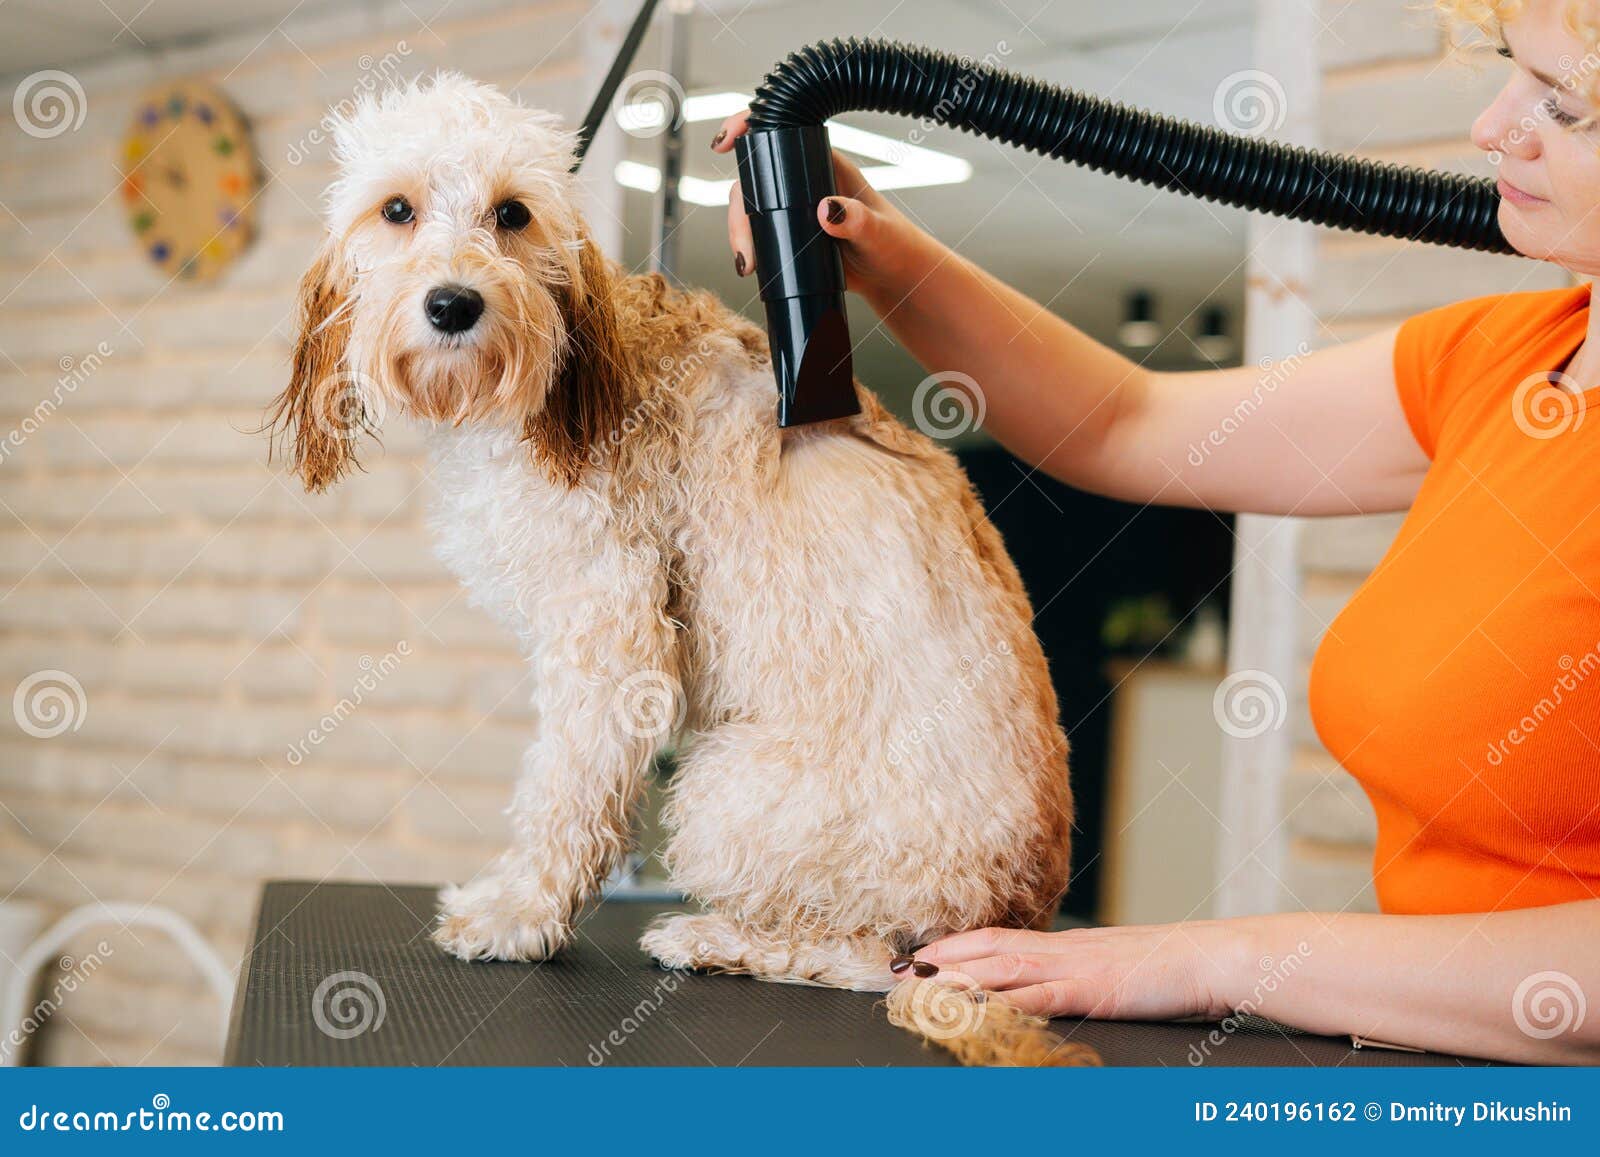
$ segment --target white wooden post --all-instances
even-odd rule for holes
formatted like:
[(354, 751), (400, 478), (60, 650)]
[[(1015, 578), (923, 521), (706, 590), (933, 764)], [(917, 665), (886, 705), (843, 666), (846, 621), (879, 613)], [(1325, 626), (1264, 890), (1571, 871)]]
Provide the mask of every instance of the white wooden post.
[[(1284, 786), (1292, 758), (1293, 732), (1289, 717), (1298, 698), (1297, 638), (1300, 579), (1296, 519), (1243, 514), (1237, 519), (1228, 661), (1230, 676), (1252, 671), (1251, 679), (1274, 691), (1281, 687), (1286, 710), (1263, 704), (1278, 715), (1266, 729), (1236, 727), (1223, 735), (1221, 819), (1214, 914), (1223, 917), (1281, 910), (1285, 903)], [(1315, 226), (1256, 214), (1250, 217), (1244, 364), (1281, 361), (1314, 337), (1315, 319), (1306, 299), (1316, 264)], [(1319, 24), (1310, 5), (1257, 0), (1255, 67), (1281, 87), (1285, 117), (1274, 138), (1309, 146), (1315, 144), (1320, 76), (1317, 43)]]

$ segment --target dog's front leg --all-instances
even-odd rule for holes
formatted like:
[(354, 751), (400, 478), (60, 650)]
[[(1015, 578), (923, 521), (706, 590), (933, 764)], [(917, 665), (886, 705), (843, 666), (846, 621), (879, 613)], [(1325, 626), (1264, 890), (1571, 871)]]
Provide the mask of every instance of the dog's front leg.
[(470, 884), (445, 889), (435, 940), (463, 959), (538, 960), (555, 953), (571, 938), (573, 916), (620, 860), (631, 843), (631, 814), (654, 755), (683, 717), (684, 699), (675, 668), (673, 625), (661, 609), (660, 584), (653, 583), (630, 605), (613, 587), (603, 603), (566, 604), (558, 622), (546, 621), (548, 643), (533, 661), (540, 736), (527, 752), (512, 806), (513, 845)]

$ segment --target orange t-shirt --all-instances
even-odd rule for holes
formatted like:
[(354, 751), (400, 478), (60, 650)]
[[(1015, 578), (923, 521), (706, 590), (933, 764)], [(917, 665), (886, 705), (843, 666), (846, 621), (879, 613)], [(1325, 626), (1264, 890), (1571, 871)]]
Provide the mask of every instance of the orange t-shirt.
[(1309, 688), (1312, 719), (1325, 746), (1360, 783), (1375, 807), (1378, 831), (1373, 873), (1380, 908), (1395, 913), (1486, 912), (1600, 897), (1600, 386), (1577, 395), (1546, 380), (1568, 364), (1585, 339), (1592, 288), (1578, 287), (1480, 297), (1422, 313), (1399, 326), (1394, 359), (1399, 396), (1412, 432), (1432, 461), (1415, 501), (1384, 558), (1329, 627), (1315, 654)]

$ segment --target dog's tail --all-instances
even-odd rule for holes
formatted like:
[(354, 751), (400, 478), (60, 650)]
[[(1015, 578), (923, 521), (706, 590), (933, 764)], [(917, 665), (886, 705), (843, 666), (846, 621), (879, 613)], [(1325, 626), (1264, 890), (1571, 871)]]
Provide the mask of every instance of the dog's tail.
[(1048, 1020), (1024, 1012), (979, 987), (960, 973), (946, 973), (934, 978), (907, 977), (890, 989), (886, 999), (889, 1022), (919, 1035), (925, 1043), (948, 1050), (961, 1064), (971, 1066), (1051, 1067), (1101, 1066), (1104, 1062), (1093, 1047), (1064, 1039), (1050, 1029)]

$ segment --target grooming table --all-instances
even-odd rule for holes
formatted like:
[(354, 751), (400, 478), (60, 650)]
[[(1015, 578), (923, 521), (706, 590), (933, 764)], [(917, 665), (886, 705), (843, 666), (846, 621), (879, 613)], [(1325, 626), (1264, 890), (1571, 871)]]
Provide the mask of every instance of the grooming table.
[[(651, 915), (682, 906), (616, 898), (586, 909), (572, 944), (552, 960), (537, 964), (462, 962), (446, 956), (427, 939), (436, 908), (434, 887), (273, 881), (265, 886), (250, 949), (234, 1002), (225, 1063), (248, 1065), (948, 1065), (949, 1056), (888, 1023), (877, 995), (663, 970), (638, 949), (638, 936)], [(1242, 1027), (1209, 1047), (1208, 1065), (1314, 1066), (1483, 1064), (1473, 1060), (1350, 1046), (1349, 1041), (1302, 1034), (1255, 1018), (1244, 1018)], [(1061, 1020), (1053, 1025), (1063, 1036), (1094, 1046), (1108, 1065), (1187, 1066), (1216, 1025)]]

